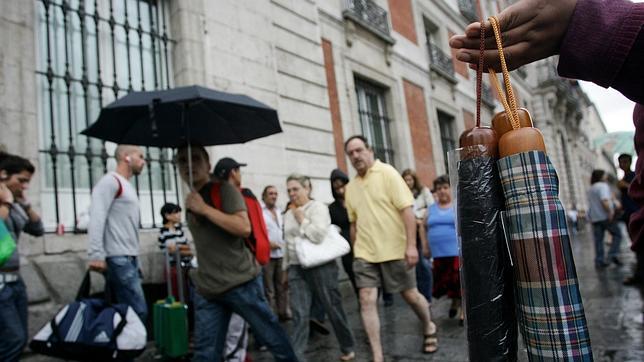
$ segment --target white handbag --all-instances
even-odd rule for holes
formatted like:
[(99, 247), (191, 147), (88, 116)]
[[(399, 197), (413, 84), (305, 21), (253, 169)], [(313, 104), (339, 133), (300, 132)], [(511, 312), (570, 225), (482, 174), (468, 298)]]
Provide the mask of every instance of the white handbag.
[(327, 234), (321, 243), (316, 244), (305, 238), (300, 237), (296, 237), (296, 253), (300, 263), (303, 268), (312, 268), (329, 262), (350, 252), (351, 250), (349, 243), (339, 232), (339, 228), (334, 225), (330, 225)]

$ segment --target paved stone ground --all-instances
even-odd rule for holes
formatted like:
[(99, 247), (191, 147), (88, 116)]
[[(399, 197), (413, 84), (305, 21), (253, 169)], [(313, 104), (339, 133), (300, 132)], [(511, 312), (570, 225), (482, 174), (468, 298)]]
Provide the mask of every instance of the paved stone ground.
[[(644, 361), (644, 329), (642, 317), (642, 303), (644, 292), (640, 289), (622, 286), (621, 280), (630, 273), (634, 258), (627, 245), (623, 246), (622, 258), (625, 266), (619, 267), (614, 265), (602, 270), (596, 270), (593, 265), (594, 251), (590, 233), (586, 232), (578, 236), (573, 243), (576, 264), (591, 337), (595, 361)], [(439, 349), (434, 355), (423, 355), (420, 351), (421, 344), (420, 325), (415, 316), (400, 297), (396, 296), (394, 306), (389, 308), (380, 305), (383, 343), (387, 361), (468, 361), (465, 328), (458, 325), (457, 319), (448, 319), (447, 314), (450, 302), (446, 299), (436, 300), (433, 304), (433, 315), (439, 329)], [(344, 306), (356, 338), (357, 361), (369, 361), (369, 349), (366, 335), (362, 329), (356, 301), (346, 282), (342, 291), (345, 298)], [(340, 354), (335, 338), (332, 334), (328, 336), (314, 335), (310, 341), (310, 346), (307, 355), (310, 362), (327, 361), (337, 361)], [(251, 348), (250, 354), (255, 362), (273, 361), (270, 353)], [(138, 361), (152, 361), (154, 353), (152, 346)], [(26, 356), (26, 361), (51, 361), (52, 359), (36, 356)], [(519, 361), (527, 361), (527, 355), (520, 342), (519, 349)]]

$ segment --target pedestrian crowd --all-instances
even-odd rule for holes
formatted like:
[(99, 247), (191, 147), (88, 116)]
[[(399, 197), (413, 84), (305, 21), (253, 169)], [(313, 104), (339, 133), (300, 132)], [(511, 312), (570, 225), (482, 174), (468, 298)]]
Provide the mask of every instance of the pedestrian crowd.
[[(433, 354), (439, 347), (438, 330), (431, 313), (432, 298), (450, 297), (449, 317), (463, 319), (459, 273), (459, 254), (450, 181), (446, 175), (435, 178), (432, 190), (421, 184), (413, 169), (399, 173), (395, 168), (376, 159), (367, 139), (359, 135), (348, 138), (343, 148), (356, 173), (352, 180), (342, 170), (333, 170), (330, 179), (334, 202), (328, 206), (314, 198), (310, 177), (294, 173), (284, 180), (290, 204), (284, 209), (278, 208), (278, 186), (266, 185), (259, 199), (242, 186), (241, 167), (247, 166), (230, 158), (221, 158), (213, 167), (207, 149), (197, 145), (178, 148), (175, 160), (182, 180), (190, 190), (182, 205), (167, 204), (160, 210), (164, 224), (160, 231), (159, 246), (169, 258), (171, 284), (175, 292), (183, 284), (194, 319), (192, 337), (194, 361), (245, 361), (249, 329), (260, 347), (268, 349), (277, 361), (304, 361), (311, 328), (323, 328), (327, 318), (337, 340), (342, 362), (356, 359), (356, 340), (344, 310), (338, 280), (339, 266), (334, 258), (311, 267), (303, 262), (323, 256), (302, 254), (303, 244), (326, 245), (335, 226), (350, 250), (340, 260), (353, 288), (371, 350), (371, 359), (377, 362), (384, 359), (377, 299), (398, 292), (418, 318), (422, 343), (418, 351)], [(575, 56), (576, 40), (594, 28), (594, 18), (618, 17), (624, 4), (614, 1), (615, 12), (595, 13), (596, 0), (545, 1), (543, 7), (533, 6), (537, 0), (523, 0), (499, 14), (502, 30), (508, 34), (506, 48), (511, 69), (558, 52), (561, 44), (560, 72), (613, 86), (640, 103), (644, 100), (640, 83), (634, 85), (629, 79), (642, 79), (640, 67), (644, 42), (641, 30), (619, 33), (620, 39), (630, 39), (632, 55), (622, 46), (619, 54), (600, 58), (626, 64), (608, 76), (583, 62), (604, 62), (593, 56)], [(139, 260), (139, 198), (129, 179), (142, 171), (146, 163), (140, 147), (121, 144), (115, 149), (116, 169), (100, 178), (92, 190), (88, 236), (88, 268), (103, 273), (115, 301), (129, 305), (143, 322), (148, 319), (148, 306), (143, 291)], [(618, 160), (625, 176), (615, 185), (621, 196), (614, 193), (603, 170), (592, 171), (588, 216), (592, 226), (596, 252), (595, 265), (601, 269), (611, 262), (621, 264), (618, 254), (623, 234), (617, 221), (630, 222), (631, 235), (636, 244), (642, 215), (642, 157), (638, 158), (638, 177), (631, 169), (631, 155), (621, 155)], [(22, 231), (39, 237), (45, 231), (40, 216), (31, 206), (26, 192), (35, 169), (28, 159), (15, 155), (0, 153), (0, 218), (14, 241), (19, 242)], [(17, 361), (27, 342), (27, 293), (21, 274), (18, 250), (0, 267), (0, 360)], [(466, 28), (466, 35), (453, 37), (450, 42), (459, 60), (477, 64), (479, 51), (479, 22)], [(641, 242), (634, 246), (638, 263), (635, 274), (624, 281), (627, 286), (644, 282), (644, 251)], [(635, 112), (638, 151), (643, 145), (641, 130), (644, 110), (640, 104)], [(522, 47), (522, 35), (535, 29), (530, 40), (553, 46)], [(260, 258), (261, 229), (268, 240), (268, 258)], [(644, 8), (632, 6), (631, 10), (642, 16), (628, 18), (641, 29)], [(189, 244), (181, 223), (183, 210), (193, 246)], [(189, 278), (181, 284), (177, 268), (189, 269)], [(604, 234), (611, 234), (611, 244), (607, 257), (604, 252)], [(484, 52), (488, 64), (497, 64), (495, 52)], [(601, 37), (613, 34), (606, 20)], [(290, 321), (292, 326), (290, 335), (279, 321)], [(578, 222), (578, 212), (569, 213), (571, 221)], [(581, 53), (594, 51), (589, 45)], [(626, 191), (630, 187), (632, 199)]]

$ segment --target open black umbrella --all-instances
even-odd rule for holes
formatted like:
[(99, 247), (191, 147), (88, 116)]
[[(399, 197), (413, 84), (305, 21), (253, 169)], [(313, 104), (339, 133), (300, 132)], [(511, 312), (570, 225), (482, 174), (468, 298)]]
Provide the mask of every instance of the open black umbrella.
[[(194, 144), (205, 146), (242, 143), (255, 139), (282, 132), (276, 110), (254, 99), (244, 95), (221, 92), (199, 86), (189, 86), (155, 91), (132, 92), (103, 108), (97, 120), (80, 134), (116, 143), (158, 147), (177, 147)], [(191, 157), (189, 157), (190, 177), (192, 177)]]
[(117, 143), (159, 147), (177, 147), (190, 143), (206, 146), (242, 143), (282, 131), (279, 122), (276, 110), (245, 95), (225, 93), (198, 86), (189, 86), (157, 91), (132, 92), (103, 108), (96, 122), (81, 132), (81, 134)]

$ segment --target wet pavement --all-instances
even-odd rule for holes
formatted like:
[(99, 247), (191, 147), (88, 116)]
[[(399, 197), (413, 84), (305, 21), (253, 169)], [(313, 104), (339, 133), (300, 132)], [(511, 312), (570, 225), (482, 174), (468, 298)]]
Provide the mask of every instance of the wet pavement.
[[(580, 286), (589, 327), (595, 361), (644, 361), (644, 330), (642, 316), (644, 292), (637, 288), (623, 286), (622, 281), (630, 272), (635, 259), (627, 244), (622, 245), (622, 256), (623, 266), (612, 265), (604, 269), (595, 269), (593, 260), (594, 254), (592, 239), (588, 231), (577, 236), (573, 242), (573, 247)], [(380, 301), (381, 332), (386, 361), (468, 361), (465, 327), (459, 326), (457, 318), (453, 319), (447, 318), (450, 301), (446, 298), (434, 300), (432, 308), (434, 321), (438, 324), (439, 348), (435, 354), (425, 355), (420, 352), (422, 341), (419, 322), (411, 310), (399, 296), (395, 296), (394, 305), (386, 308)], [(343, 282), (342, 287), (345, 309), (356, 338), (356, 361), (369, 361), (370, 355), (366, 335), (362, 328), (356, 300), (348, 282)], [(309, 362), (328, 361), (337, 361), (340, 355), (337, 341), (332, 333), (326, 336), (315, 334), (311, 338), (307, 355)], [(253, 361), (261, 362), (273, 360), (269, 352), (260, 352), (251, 345), (250, 352)], [(151, 346), (138, 361), (154, 361), (154, 348)], [(33, 355), (25, 357), (27, 361), (52, 361), (53, 359)], [(520, 340), (519, 345), (519, 361), (527, 361), (527, 356)], [(285, 328), (290, 329), (289, 323), (285, 323)]]
[[(642, 322), (642, 302), (644, 294), (639, 288), (622, 286), (622, 280), (630, 273), (634, 260), (634, 254), (628, 249), (629, 245), (622, 245), (622, 256), (623, 266), (612, 265), (605, 269), (597, 270), (594, 266), (594, 250), (592, 238), (589, 232), (577, 235), (573, 243), (573, 248), (580, 286), (589, 327), (595, 361), (644, 361), (644, 328)], [(400, 297), (396, 296), (394, 306), (386, 308), (380, 302), (381, 332), (386, 361), (468, 361), (468, 357), (465, 327), (459, 326), (458, 319), (449, 319), (448, 312), (451, 302), (445, 297), (439, 300), (434, 300), (432, 308), (434, 321), (438, 324), (439, 350), (430, 356), (420, 353), (422, 340), (420, 333), (420, 324), (411, 310)], [(356, 300), (350, 289), (342, 290), (345, 300), (344, 306), (356, 338), (356, 361), (367, 361), (371, 358), (366, 335), (362, 328)], [(340, 355), (338, 344), (333, 334), (327, 336), (315, 335), (311, 338), (307, 356), (310, 362), (327, 361), (337, 361)], [(273, 361), (270, 353), (251, 350), (253, 361)], [(519, 361), (527, 361), (527, 354), (519, 340)]]

